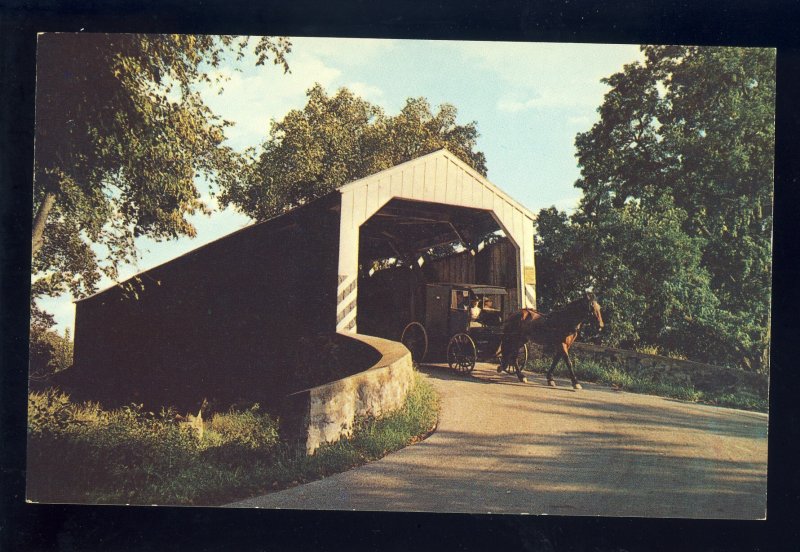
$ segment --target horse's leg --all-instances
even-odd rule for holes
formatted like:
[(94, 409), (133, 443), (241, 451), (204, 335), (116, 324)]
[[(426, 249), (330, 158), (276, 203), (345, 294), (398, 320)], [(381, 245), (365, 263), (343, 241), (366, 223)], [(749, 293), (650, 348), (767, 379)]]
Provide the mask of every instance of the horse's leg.
[(513, 339), (510, 332), (504, 332), (501, 341), (500, 361), (499, 365), (497, 369), (497, 373), (501, 373), (505, 368), (507, 364), (508, 359), (508, 355), (510, 348), (510, 343)]
[(513, 355), (513, 360), (516, 374), (520, 382), (527, 383), (527, 379), (524, 375), (522, 371), (522, 367), (517, 362), (517, 355), (519, 350), (523, 345), (525, 338), (518, 337), (513, 344), (513, 347), (510, 349), (509, 354)]
[(546, 376), (548, 385), (552, 387), (556, 387), (556, 384), (553, 378), (553, 373), (560, 358), (563, 351), (558, 350), (554, 355), (551, 365), (548, 371)]
[(582, 387), (578, 381), (573, 368), (573, 363), (569, 355), (568, 350), (568, 346), (564, 346), (563, 351), (564, 357), (570, 372), (572, 383), (574, 389), (582, 389)]

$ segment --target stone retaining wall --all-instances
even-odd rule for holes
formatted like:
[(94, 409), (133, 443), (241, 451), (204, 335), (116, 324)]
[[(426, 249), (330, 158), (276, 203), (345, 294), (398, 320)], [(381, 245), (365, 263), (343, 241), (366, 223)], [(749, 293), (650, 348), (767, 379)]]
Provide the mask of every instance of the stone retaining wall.
[(380, 415), (397, 409), (403, 405), (413, 381), (413, 368), (410, 354), (404, 346), (397, 342), (370, 336), (347, 333), (342, 335), (370, 346), (380, 353), (381, 357), (372, 367), (348, 377), (329, 383), (294, 393), (287, 398), (281, 413), (282, 433), (289, 438), (300, 442), (311, 455), (320, 445), (337, 441), (342, 437), (351, 435), (354, 422), (359, 417)]
[(630, 374), (658, 381), (692, 385), (695, 389), (705, 392), (733, 392), (739, 390), (749, 391), (764, 399), (768, 397), (768, 379), (767, 375), (709, 365), (697, 362), (635, 352), (626, 350), (575, 342), (570, 351), (578, 361), (584, 357), (602, 363), (610, 363)]

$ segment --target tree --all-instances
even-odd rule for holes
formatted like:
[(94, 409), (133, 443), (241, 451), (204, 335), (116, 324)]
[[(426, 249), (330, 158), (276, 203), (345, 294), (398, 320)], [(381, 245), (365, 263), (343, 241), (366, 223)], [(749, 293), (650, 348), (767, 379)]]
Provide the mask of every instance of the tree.
[(290, 111), (281, 121), (273, 121), (269, 135), (258, 157), (253, 157), (247, 167), (246, 177), (231, 183), (223, 192), (220, 199), (223, 204), (234, 204), (247, 215), (257, 220), (264, 220), (319, 197), (350, 181), (360, 178), (441, 148), (447, 148), (482, 174), (486, 174), (485, 155), (475, 150), (478, 134), (475, 122), (462, 125), (456, 124), (457, 108), (444, 104), (434, 114), (425, 98), (409, 99), (399, 114), (388, 118), (380, 108), (358, 97), (344, 87), (330, 97), (319, 84), (307, 91), (308, 102), (303, 109)]
[[(217, 118), (204, 103), (196, 86), (217, 81), (210, 73), (230, 52), (241, 58), (248, 40), (230, 36), (65, 34), (42, 34), (38, 44), (32, 257), (32, 296), (55, 295), (68, 291), (78, 297), (93, 291), (102, 274), (116, 279), (119, 264), (136, 258), (135, 237), (146, 235), (158, 241), (196, 233), (186, 216), (209, 209), (200, 198), (195, 179), (205, 177), (212, 185), (235, 177), (240, 164), (234, 151), (222, 144), (227, 123)], [(254, 47), (260, 65), (268, 59), (288, 70), (285, 58), (291, 44), (284, 38), (263, 38)]]
[(537, 307), (545, 312), (551, 311), (576, 298), (575, 294), (590, 287), (590, 278), (580, 261), (586, 256), (578, 235), (578, 228), (570, 223), (568, 216), (554, 207), (539, 210), (536, 220), (535, 247), (535, 256), (537, 279)]
[[(775, 51), (770, 49), (700, 47), (644, 46), (645, 62), (626, 65), (623, 71), (604, 80), (611, 88), (599, 109), (600, 121), (576, 139), (581, 176), (576, 185), (584, 194), (574, 220), (585, 240), (593, 240), (605, 255), (614, 244), (626, 244), (612, 266), (621, 273), (641, 274), (641, 262), (657, 262), (653, 257), (638, 257), (640, 231), (633, 231), (642, 220), (662, 222), (665, 243), (677, 248), (662, 250), (663, 260), (684, 265), (684, 272), (676, 285), (674, 269), (661, 264), (660, 288), (668, 294), (649, 290), (644, 303), (632, 302), (626, 306), (628, 316), (637, 317), (656, 301), (688, 301), (699, 310), (652, 321), (658, 326), (674, 328), (680, 320), (691, 326), (687, 339), (703, 335), (708, 344), (688, 351), (691, 355), (709, 356), (713, 342), (723, 344), (713, 351), (724, 358), (709, 359), (757, 370), (768, 367), (775, 90)], [(600, 285), (612, 290), (611, 273), (601, 277), (591, 272)], [(647, 242), (651, 248), (661, 248), (656, 235)], [(656, 339), (650, 330), (647, 339)], [(688, 292), (701, 292), (702, 298)]]

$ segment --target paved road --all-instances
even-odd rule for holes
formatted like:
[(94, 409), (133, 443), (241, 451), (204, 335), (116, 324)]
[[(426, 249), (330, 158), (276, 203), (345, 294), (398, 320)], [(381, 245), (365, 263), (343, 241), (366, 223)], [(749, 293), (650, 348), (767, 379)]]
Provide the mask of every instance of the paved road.
[(423, 371), (441, 393), (443, 403), (439, 426), (430, 438), (370, 464), (315, 482), (237, 503), (236, 507), (290, 508), (297, 509), (449, 512), (757, 519), (766, 516), (767, 415), (687, 403), (652, 396), (632, 394), (588, 383), (581, 391), (573, 391), (567, 380), (559, 380), (560, 388), (548, 388), (541, 376), (529, 377), (529, 384), (518, 383), (515, 377), (496, 374), (493, 365), (479, 364), (471, 378), (458, 377), (444, 367), (426, 366)]

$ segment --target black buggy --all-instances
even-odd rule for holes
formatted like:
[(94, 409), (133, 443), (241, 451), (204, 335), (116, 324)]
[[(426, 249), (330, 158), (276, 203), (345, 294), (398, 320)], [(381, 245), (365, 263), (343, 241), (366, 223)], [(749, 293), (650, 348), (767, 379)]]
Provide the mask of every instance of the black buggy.
[[(401, 333), (401, 342), (410, 350), (414, 363), (420, 363), (426, 359), (441, 360), (444, 354), (449, 366), (461, 373), (472, 373), (477, 361), (499, 361), (499, 354), (503, 333), (503, 323), (513, 311), (509, 303), (507, 290), (502, 287), (487, 285), (443, 283), (424, 284), (420, 291), (423, 295), (422, 310), (416, 320), (407, 324)], [(506, 371), (514, 371), (517, 366), (523, 367), (528, 358), (527, 344), (520, 346), (515, 363), (506, 366)]]

